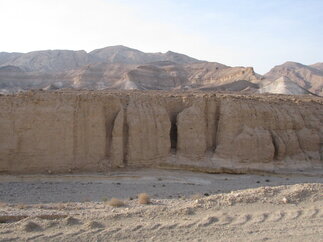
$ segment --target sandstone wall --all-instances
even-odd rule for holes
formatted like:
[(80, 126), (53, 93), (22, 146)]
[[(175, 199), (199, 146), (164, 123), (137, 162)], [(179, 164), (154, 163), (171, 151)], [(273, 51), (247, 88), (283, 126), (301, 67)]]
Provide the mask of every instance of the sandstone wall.
[(200, 93), (149, 92), (33, 92), (16, 95), (0, 96), (0, 173), (69, 172), (104, 172), (118, 167), (168, 166), (196, 168), (211, 171), (245, 172), (255, 170), (275, 171), (281, 169), (295, 170), (309, 168), (323, 168), (323, 100), (319, 98), (303, 97), (259, 95), (245, 95)]

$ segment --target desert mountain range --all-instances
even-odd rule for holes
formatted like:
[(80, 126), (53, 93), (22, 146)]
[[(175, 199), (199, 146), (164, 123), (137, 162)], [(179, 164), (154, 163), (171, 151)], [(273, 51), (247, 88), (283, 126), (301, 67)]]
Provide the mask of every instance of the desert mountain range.
[(291, 94), (300, 94), (323, 95), (323, 62), (307, 66), (299, 63), (289, 62), (276, 66), (263, 76), (255, 73), (252, 67), (231, 67), (218, 63), (198, 60), (188, 56), (170, 51), (163, 53), (146, 53), (123, 46), (112, 46), (88, 52), (65, 50), (48, 50), (25, 53), (14, 53), (0, 52), (0, 93), (8, 93), (33, 89), (41, 89), (52, 90), (65, 88), (99, 90), (106, 89), (170, 90), (184, 90), (182, 89), (228, 91)]

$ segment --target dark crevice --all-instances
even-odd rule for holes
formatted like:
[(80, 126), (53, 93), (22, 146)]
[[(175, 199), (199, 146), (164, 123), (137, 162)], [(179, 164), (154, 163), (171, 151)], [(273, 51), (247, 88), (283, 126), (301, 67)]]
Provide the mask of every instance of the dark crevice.
[(126, 168), (128, 161), (128, 140), (129, 130), (127, 118), (127, 111), (128, 110), (124, 109), (124, 114), (123, 131), (123, 164)]
[(278, 145), (273, 133), (271, 132), (272, 143), (274, 147), (274, 160), (278, 160)]
[(129, 105), (129, 96), (128, 96), (123, 106), (124, 115), (123, 126), (123, 130), (122, 128), (123, 134), (123, 164), (125, 168), (128, 164), (129, 141), (129, 132), (128, 117), (127, 112)]
[(110, 124), (111, 123), (107, 121), (109, 120), (106, 120), (105, 125), (105, 132), (106, 130), (105, 137), (106, 135), (105, 139), (106, 141), (105, 154), (105, 158), (107, 161), (110, 157), (110, 150), (111, 146), (110, 148), (112, 141), (112, 137), (111, 132), (112, 134), (112, 128)]
[(171, 122), (170, 136), (171, 146), (171, 151), (172, 153), (176, 153), (177, 145), (177, 139), (178, 135), (177, 130), (177, 125), (176, 118), (174, 118)]
[(114, 116), (112, 120), (110, 119), (107, 113), (107, 111), (105, 111), (105, 138), (106, 142), (105, 153), (106, 160), (109, 160), (111, 155), (111, 151), (112, 137), (112, 133), (114, 125), (115, 120), (117, 116), (117, 112)]
[(216, 100), (216, 104), (215, 121), (215, 127), (213, 139), (213, 145), (212, 149), (215, 150), (218, 144), (218, 140), (217, 140), (218, 138), (219, 124), (221, 108), (221, 104), (219, 100)]

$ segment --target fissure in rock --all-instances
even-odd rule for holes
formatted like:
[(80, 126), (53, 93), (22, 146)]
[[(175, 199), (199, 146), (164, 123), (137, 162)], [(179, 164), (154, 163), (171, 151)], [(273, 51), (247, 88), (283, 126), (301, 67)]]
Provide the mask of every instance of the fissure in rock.
[(172, 153), (176, 153), (177, 145), (177, 136), (178, 138), (177, 129), (177, 124), (176, 120), (175, 120), (171, 122), (170, 136), (171, 144), (171, 149)]

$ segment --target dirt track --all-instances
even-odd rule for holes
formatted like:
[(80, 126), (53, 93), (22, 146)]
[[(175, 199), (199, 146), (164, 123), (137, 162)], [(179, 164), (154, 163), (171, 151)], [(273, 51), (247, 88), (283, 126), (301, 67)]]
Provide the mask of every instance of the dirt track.
[(124, 199), (134, 198), (138, 193), (147, 192), (152, 198), (161, 199), (188, 197), (198, 193), (204, 195), (224, 193), (242, 189), (255, 188), (263, 186), (289, 185), (303, 183), (323, 183), (323, 176), (319, 174), (312, 176), (308, 174), (300, 175), (241, 175), (219, 174), (209, 174), (185, 171), (158, 170), (156, 169), (144, 169), (140, 170), (129, 170), (114, 172), (104, 175), (93, 175), (89, 174), (79, 175), (48, 175), (0, 176), (0, 202), (33, 204), (42, 203), (69, 202), (99, 202), (105, 199), (113, 197)]

